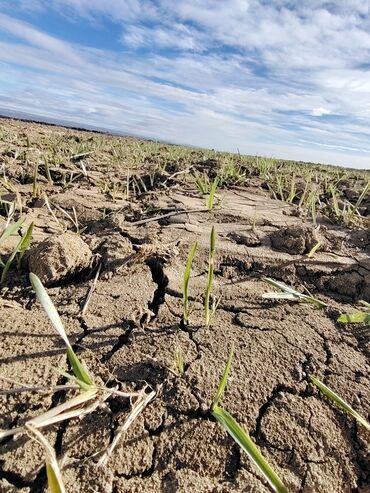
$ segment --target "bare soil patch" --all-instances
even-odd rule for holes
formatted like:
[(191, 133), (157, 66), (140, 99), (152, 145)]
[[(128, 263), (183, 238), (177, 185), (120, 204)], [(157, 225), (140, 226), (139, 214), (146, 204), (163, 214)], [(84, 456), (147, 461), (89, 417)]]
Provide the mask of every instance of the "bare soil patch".
[[(354, 313), (357, 300), (370, 301), (370, 237), (366, 224), (368, 196), (362, 204), (363, 224), (350, 229), (317, 212), (316, 225), (294, 204), (274, 199), (264, 185), (265, 181), (249, 169), (244, 182), (218, 189), (216, 207), (207, 212), (205, 199), (187, 177), (190, 166), (212, 178), (218, 174), (219, 159), (203, 159), (191, 149), (175, 157), (169, 155), (171, 146), (158, 145), (157, 151), (133, 139), (122, 139), (34, 124), (0, 120), (5, 137), (0, 144), (0, 157), (8, 182), (2, 183), (2, 200), (22, 202), (23, 231), (34, 222), (33, 240), (19, 271), (14, 264), (0, 290), (0, 375), (30, 385), (55, 385), (64, 381), (54, 368), (68, 369), (64, 347), (35, 298), (28, 280), (28, 269), (40, 275), (61, 316), (75, 349), (99, 382), (121, 382), (130, 389), (139, 389), (146, 381), (158, 394), (135, 422), (103, 469), (96, 466), (96, 455), (110, 445), (116, 429), (129, 413), (129, 403), (114, 397), (91, 415), (47, 428), (46, 435), (56, 449), (68, 493), (167, 492), (268, 492), (270, 488), (243, 452), (210, 415), (210, 406), (231, 347), (236, 350), (231, 375), (223, 400), (224, 407), (242, 424), (292, 492), (370, 492), (369, 433), (322, 395), (309, 381), (308, 374), (315, 374), (368, 420), (370, 414), (369, 367), (370, 334), (368, 325), (346, 326), (335, 321), (340, 313)], [(0, 492), (40, 493), (47, 489), (43, 449), (24, 434), (0, 442)], [(0, 428), (5, 429), (17, 426), (66, 399), (65, 392), (0, 395)], [(328, 308), (320, 311), (314, 305), (262, 299), (262, 294), (270, 290), (262, 280), (266, 275), (326, 301)], [(206, 284), (210, 229), (214, 224), (217, 232), (214, 296), (223, 295), (209, 328), (204, 325), (202, 298)], [(190, 280), (190, 325), (182, 324), (182, 279), (188, 253), (194, 242), (199, 242)], [(37, 186), (43, 191), (34, 195), (34, 167), (45, 153), (51, 164), (52, 182), (40, 164)], [(1, 246), (0, 256), (6, 260), (20, 237), (12, 236)], [(180, 347), (186, 364), (183, 376), (176, 375), (175, 349)], [(118, 149), (135, 148), (135, 161), (113, 157)], [(100, 274), (84, 315), (82, 309), (99, 266)], [(135, 179), (132, 189), (125, 193), (127, 169)], [(96, 141), (100, 141), (91, 154), (75, 158)], [(0, 232), (6, 223), (6, 206), (2, 206), (0, 220)], [(318, 241), (322, 245), (310, 259), (307, 255)], [(64, 143), (73, 143), (68, 155)], [(12, 387), (4, 380), (2, 388)]]

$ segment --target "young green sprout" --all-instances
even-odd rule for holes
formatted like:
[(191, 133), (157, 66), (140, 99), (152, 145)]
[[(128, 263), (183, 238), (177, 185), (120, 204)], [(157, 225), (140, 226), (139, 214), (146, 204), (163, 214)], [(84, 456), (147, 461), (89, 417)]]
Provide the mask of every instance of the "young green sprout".
[(352, 314), (342, 314), (338, 317), (337, 321), (341, 323), (361, 323), (370, 324), (370, 304), (363, 300), (359, 300), (359, 304), (365, 307), (366, 311), (359, 312)]
[(354, 417), (360, 424), (370, 431), (370, 424), (345, 401), (342, 398), (314, 376), (310, 375), (310, 378), (313, 384), (319, 388), (321, 392), (333, 401), (336, 405), (347, 413)]
[(323, 244), (319, 241), (314, 245), (307, 255), (308, 258), (313, 258), (315, 254), (320, 248), (322, 245)]
[(53, 326), (61, 337), (66, 345), (67, 356), (74, 374), (76, 380), (82, 390), (90, 390), (94, 388), (94, 384), (86, 369), (80, 361), (74, 351), (69, 341), (60, 317), (55, 307), (38, 276), (33, 273), (30, 273), (30, 280), (33, 288), (40, 303), (46, 312)]
[(219, 178), (220, 177), (216, 176), (212, 183), (207, 201), (207, 206), (208, 210), (212, 210), (214, 205), (214, 200), (215, 196), (219, 183)]
[(215, 228), (216, 227), (212, 226), (210, 237), (210, 244), (208, 266), (207, 285), (206, 287), (204, 305), (205, 319), (205, 323), (206, 327), (209, 327), (211, 318), (212, 311), (210, 304), (212, 287), (214, 278), (214, 269), (215, 247), (216, 235)]
[[(24, 432), (32, 428), (38, 429), (76, 417), (81, 418), (95, 411), (99, 406), (113, 395), (129, 399), (135, 398), (132, 404), (132, 408), (128, 416), (123, 425), (119, 427), (113, 441), (103, 456), (105, 462), (112, 453), (120, 438), (136, 418), (155, 396), (156, 392), (152, 390), (148, 393), (146, 393), (147, 386), (139, 392), (123, 392), (115, 388), (111, 388), (95, 385), (87, 371), (74, 352), (65, 331), (58, 313), (50, 298), (40, 280), (35, 274), (31, 273), (30, 280), (39, 301), (46, 312), (52, 324), (62, 338), (67, 348), (67, 355), (73, 371), (74, 377), (62, 371), (60, 373), (72, 380), (79, 386), (82, 391), (78, 395), (59, 405), (26, 422), (24, 426), (22, 426), (8, 430), (0, 431), (0, 440), (13, 435)], [(32, 387), (28, 389), (32, 392)]]
[(0, 236), (0, 244), (4, 242), (7, 238), (18, 231), (24, 222), (26, 218), (21, 218), (13, 224), (9, 224), (3, 231)]
[(270, 278), (263, 278), (264, 281), (276, 288), (280, 289), (283, 292), (271, 292), (265, 293), (261, 296), (266, 299), (282, 299), (286, 300), (307, 302), (313, 304), (319, 308), (323, 308), (327, 307), (327, 304), (311, 296), (303, 294), (288, 286), (281, 282), (274, 280)]
[(40, 444), (42, 445), (45, 451), (46, 461), (46, 470), (48, 482), (49, 489), (51, 493), (65, 493), (65, 489), (61, 473), (54, 449), (52, 447), (44, 435), (35, 427), (31, 423), (26, 423), (25, 427), (30, 433), (32, 438)]
[(180, 376), (184, 374), (185, 368), (184, 353), (183, 355), (182, 349), (178, 346), (177, 345), (175, 353), (176, 367), (177, 371)]
[[(3, 268), (0, 279), (0, 284), (5, 281), (9, 270), (14, 259), (18, 254), (18, 269), (20, 266), (21, 260), (31, 241), (33, 228), (33, 223), (31, 223), (27, 229), (26, 233), (19, 241), (12, 253), (9, 257)], [(6, 234), (6, 231), (3, 233)], [(16, 225), (12, 225), (13, 227)]]
[(188, 289), (191, 272), (192, 265), (198, 245), (197, 241), (192, 247), (189, 253), (184, 273), (183, 282), (183, 321), (186, 326), (189, 321), (189, 312), (190, 314), (189, 304)]
[(233, 355), (233, 350), (231, 348), (227, 362), (211, 407), (211, 413), (218, 423), (222, 426), (249, 457), (267, 481), (274, 492), (281, 493), (288, 493), (288, 489), (263, 456), (260, 450), (253, 441), (246, 430), (242, 428), (232, 416), (223, 408), (219, 404), (223, 393), (226, 386), (231, 367)]

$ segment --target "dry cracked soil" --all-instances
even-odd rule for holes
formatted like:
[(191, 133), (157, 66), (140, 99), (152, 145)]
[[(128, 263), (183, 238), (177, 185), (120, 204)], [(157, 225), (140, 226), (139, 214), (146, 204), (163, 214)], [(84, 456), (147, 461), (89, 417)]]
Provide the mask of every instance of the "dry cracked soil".
[[(222, 203), (210, 211), (205, 210), (205, 200), (193, 186), (176, 180), (132, 198), (113, 201), (83, 175), (68, 188), (42, 182), (51, 203), (72, 214), (74, 208), (83, 230), (79, 235), (68, 222), (68, 232), (63, 232), (42, 200), (30, 202), (24, 208), (25, 226), (34, 221), (34, 237), (20, 271), (12, 268), (0, 292), (0, 375), (22, 384), (55, 386), (65, 381), (56, 368), (69, 369), (63, 344), (32, 292), (28, 279), (28, 269), (38, 274), (44, 282), (76, 350), (96, 380), (129, 389), (141, 389), (145, 382), (158, 392), (124, 436), (103, 469), (96, 466), (97, 455), (110, 444), (117, 429), (130, 411), (129, 401), (115, 397), (88, 416), (48, 427), (44, 433), (57, 452), (67, 492), (82, 493), (164, 492), (265, 493), (271, 489), (249, 459), (211, 416), (210, 406), (231, 347), (235, 350), (231, 375), (221, 404), (243, 425), (292, 493), (365, 493), (370, 491), (369, 433), (324, 397), (309, 381), (308, 374), (316, 375), (368, 420), (370, 411), (369, 388), (369, 361), (370, 337), (368, 325), (343, 325), (336, 322), (339, 313), (352, 312), (358, 299), (370, 300), (370, 233), (364, 229), (353, 230), (327, 223), (316, 229), (309, 219), (298, 216), (296, 206), (275, 200), (253, 178), (244, 186), (217, 191)], [(23, 433), (0, 442), (0, 492), (44, 492), (47, 488), (43, 447)], [(67, 399), (66, 391), (13, 393), (0, 396), (0, 428), (16, 427)], [(263, 299), (261, 295), (270, 289), (262, 279), (266, 276), (280, 280), (329, 304), (323, 311), (310, 304)], [(202, 297), (206, 286), (210, 229), (214, 225), (217, 233), (214, 296), (222, 296), (209, 327), (204, 326)], [(182, 280), (189, 249), (197, 241), (198, 245), (190, 281), (190, 324), (182, 323)], [(100, 272), (86, 312), (80, 312), (99, 265)], [(178, 376), (174, 352), (180, 347), (185, 361), (184, 373)], [(27, 132), (57, 132), (54, 128), (23, 124)], [(18, 190), (22, 197), (29, 196), (32, 184), (20, 179)], [(2, 245), (5, 258), (19, 239), (11, 237)], [(310, 259), (307, 254), (318, 240), (325, 246)], [(55, 214), (61, 219), (65, 217), (54, 207)], [(1, 387), (8, 388), (12, 385), (4, 380)], [(21, 173), (14, 167), (14, 180)]]

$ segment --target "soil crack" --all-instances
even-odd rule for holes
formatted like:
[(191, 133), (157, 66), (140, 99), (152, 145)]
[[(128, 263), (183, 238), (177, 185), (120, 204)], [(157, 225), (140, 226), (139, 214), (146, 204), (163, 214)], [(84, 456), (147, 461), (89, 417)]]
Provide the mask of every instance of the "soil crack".
[(154, 314), (151, 320), (155, 319), (158, 314), (160, 307), (165, 301), (166, 289), (169, 283), (169, 279), (164, 272), (164, 260), (159, 258), (150, 258), (146, 260), (146, 265), (150, 268), (153, 282), (157, 284), (157, 288), (154, 293), (152, 301), (148, 303), (148, 307)]

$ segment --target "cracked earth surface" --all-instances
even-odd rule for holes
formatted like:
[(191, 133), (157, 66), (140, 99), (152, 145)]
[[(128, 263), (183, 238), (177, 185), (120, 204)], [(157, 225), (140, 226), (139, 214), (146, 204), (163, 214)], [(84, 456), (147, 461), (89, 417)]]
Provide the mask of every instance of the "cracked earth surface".
[[(370, 492), (369, 433), (328, 401), (307, 380), (312, 373), (337, 392), (363, 416), (369, 418), (369, 332), (365, 326), (350, 328), (335, 322), (339, 313), (353, 311), (356, 300), (370, 298), (369, 232), (363, 231), (361, 246), (353, 231), (327, 225), (320, 228), (327, 247), (310, 259), (305, 255), (312, 247), (313, 224), (295, 215), (293, 206), (269, 198), (263, 190), (256, 188), (224, 191), (221, 209), (180, 214), (141, 224), (132, 219), (132, 205), (105, 203), (95, 186), (82, 182), (72, 190), (51, 190), (60, 205), (76, 209), (84, 221), (83, 241), (102, 268), (86, 314), (81, 315), (81, 308), (95, 273), (97, 263), (76, 273), (69, 267), (67, 272), (57, 273), (47, 289), (58, 310), (74, 347), (98, 381), (121, 381), (130, 389), (139, 389), (145, 381), (158, 391), (155, 399), (136, 420), (104, 468), (97, 468), (93, 456), (107, 446), (130, 409), (127, 402), (113, 397), (106, 406), (83, 418), (48, 427), (46, 435), (57, 451), (68, 493), (175, 492), (269, 492), (269, 487), (249, 460), (211, 417), (210, 405), (231, 346), (236, 350), (231, 375), (222, 404), (250, 433), (252, 438), (292, 492)], [(25, 272), (14, 271), (1, 291), (0, 370), (3, 376), (32, 385), (63, 383), (55, 368), (68, 369), (64, 348), (33, 295)], [(46, 488), (43, 451), (39, 445), (22, 434), (0, 443), (0, 492), (42, 493)], [(0, 396), (0, 428), (14, 427), (64, 401), (65, 393), (49, 394), (26, 393)], [(313, 293), (330, 306), (322, 311), (311, 305), (264, 300), (262, 295), (267, 289), (262, 276), (272, 277)], [(216, 274), (213, 292), (223, 296), (209, 328), (204, 326), (201, 296), (205, 289), (210, 228), (216, 226)], [(193, 190), (175, 188), (153, 193), (149, 201), (161, 210), (204, 208), (204, 199)], [(45, 227), (53, 222), (46, 208), (28, 208), (27, 221), (35, 221), (34, 253), (42, 250), (43, 241), (61, 234)], [(182, 277), (188, 252), (195, 240), (199, 246), (193, 266), (190, 288), (191, 317), (188, 327), (182, 323)], [(180, 347), (185, 357), (185, 373), (180, 377), (176, 375), (175, 350)], [(90, 202), (96, 200), (100, 210), (111, 207), (109, 217), (94, 216)], [(144, 208), (149, 196), (145, 195), (134, 206)], [(49, 262), (61, 263), (58, 251)]]

